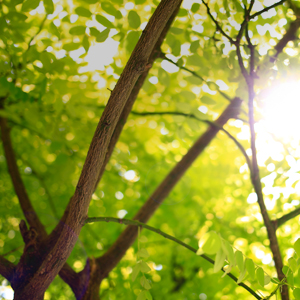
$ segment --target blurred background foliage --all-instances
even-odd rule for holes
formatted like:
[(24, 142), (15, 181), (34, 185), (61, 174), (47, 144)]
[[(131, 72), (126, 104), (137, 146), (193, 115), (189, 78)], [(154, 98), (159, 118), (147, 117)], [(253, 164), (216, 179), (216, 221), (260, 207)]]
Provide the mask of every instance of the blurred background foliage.
[[(0, 96), (6, 99), (0, 110), (0, 116), (8, 119), (18, 165), (31, 200), (48, 233), (54, 228), (75, 188), (93, 134), (104, 107), (143, 29), (159, 2), (155, 0), (136, 0), (132, 2), (122, 0), (102, 1), (2, 0), (0, 6)], [(162, 47), (165, 58), (156, 60), (141, 91), (107, 168), (90, 204), (89, 216), (106, 216), (131, 218), (172, 168), (208, 126), (203, 120), (215, 120), (228, 104), (227, 98), (241, 97), (244, 101), (243, 111), (247, 112), (247, 89), (241, 74), (234, 47), (215, 27), (201, 1), (185, 0)], [(223, 237), (262, 267), (271, 276), (275, 274), (269, 244), (252, 188), (244, 157), (232, 141), (221, 131), (181, 180), (150, 221), (150, 225), (160, 229), (197, 248), (199, 237), (211, 230), (221, 233)], [(249, 24), (252, 41), (255, 45), (257, 73), (256, 87), (257, 149), (268, 213), (273, 220), (299, 206), (300, 152), (298, 135), (276, 137), (276, 133), (266, 129), (264, 110), (266, 95), (273, 87), (292, 80), (299, 80), (298, 40), (290, 41), (275, 63), (270, 63), (274, 48), (296, 16), (285, 3), (255, 18)], [(228, 278), (213, 273), (211, 264), (152, 232), (142, 232), (149, 238), (146, 247), (149, 253), (150, 277), (154, 284), (151, 291), (154, 299), (252, 299), (252, 296)], [(7, 171), (6, 160), (1, 146), (0, 151), (0, 253), (13, 262), (17, 262), (22, 252), (23, 242), (17, 226), (23, 217)], [(109, 223), (96, 223), (84, 227), (68, 262), (77, 272), (82, 269), (88, 257), (99, 257), (113, 243), (125, 226)], [(140, 284), (131, 282), (130, 274), (135, 263), (137, 246), (133, 245), (119, 264), (102, 283), (101, 299), (134, 299)], [(209, 7), (227, 34), (234, 38), (243, 19), (245, 1), (210, 0)], [(299, 216), (279, 228), (279, 242), (285, 262), (293, 253), (291, 246), (299, 235)], [(249, 133), (246, 113), (241, 113), (240, 120), (232, 120), (224, 127), (243, 144), (249, 155)], [(45, 299), (75, 299), (70, 289), (57, 277), (46, 292)], [(275, 3), (270, 1), (255, 0), (253, 13)], [(241, 49), (244, 61), (248, 63), (249, 54), (246, 46)], [(255, 290), (263, 290), (255, 281), (251, 287)], [(279, 116), (277, 122), (285, 126), (285, 119)], [(167, 114), (161, 112), (181, 112), (186, 115)], [(273, 287), (270, 283), (264, 288), (270, 292)], [(295, 278), (296, 285), (300, 284), (300, 278)]]

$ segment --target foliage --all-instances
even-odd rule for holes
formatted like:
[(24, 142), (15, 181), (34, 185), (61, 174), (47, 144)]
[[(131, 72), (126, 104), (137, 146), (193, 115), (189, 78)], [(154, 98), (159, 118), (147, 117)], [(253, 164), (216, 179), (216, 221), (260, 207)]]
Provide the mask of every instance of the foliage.
[[(100, 298), (105, 299), (255, 299), (274, 299), (288, 286), (291, 299), (300, 299), (299, 246), (299, 142), (298, 137), (280, 136), (264, 127), (266, 116), (265, 101), (272, 88), (290, 80), (298, 81), (299, 60), (297, 35), (299, 10), (296, 1), (266, 1), (212, 0), (208, 2), (184, 1), (165, 39), (144, 83), (89, 206), (89, 217), (126, 217), (129, 223), (119, 224), (99, 222), (83, 226), (76, 244), (66, 262), (77, 272), (83, 271), (89, 260), (104, 256), (127, 225), (148, 228), (141, 223), (129, 222), (168, 174), (186, 155), (196, 140), (210, 128), (221, 130), (165, 198), (149, 222), (156, 231), (143, 231), (142, 247), (134, 243), (116, 266), (101, 283)], [(30, 200), (48, 234), (55, 228), (76, 188), (96, 126), (136, 45), (159, 2), (147, 0), (128, 2), (122, 0), (102, 1), (3, 0), (0, 4), (0, 115), (9, 128), (16, 162)], [(1, 146), (0, 159), (0, 256), (17, 265), (24, 251), (19, 225), (24, 217), (17, 192), (7, 168), (8, 157)], [(76, 299), (71, 289), (58, 275), (45, 292), (44, 299)], [(214, 123), (236, 96), (243, 100), (239, 116), (222, 126)], [(284, 267), (279, 274), (274, 265), (272, 239), (275, 235), (278, 240)], [(251, 120), (251, 103), (254, 99), (256, 142), (254, 145), (254, 124)], [(173, 243), (165, 239), (166, 235), (176, 237)], [(182, 243), (196, 250), (183, 249)], [(286, 119), (276, 120), (284, 126)], [(251, 87), (256, 96), (251, 98)], [(262, 201), (266, 207), (263, 213)]]

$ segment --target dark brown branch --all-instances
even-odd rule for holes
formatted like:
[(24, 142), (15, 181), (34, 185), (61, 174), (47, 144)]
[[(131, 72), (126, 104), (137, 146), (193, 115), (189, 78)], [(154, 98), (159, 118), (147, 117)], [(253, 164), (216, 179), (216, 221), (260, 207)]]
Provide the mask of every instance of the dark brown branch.
[[(149, 67), (146, 71), (141, 74), (134, 87), (124, 107), (113, 134), (109, 144), (104, 163), (99, 173), (96, 184), (94, 189), (96, 189), (103, 174), (106, 166), (112, 154), (116, 144), (120, 136), (124, 126), (131, 111), (139, 92), (143, 85), (148, 75), (150, 69)], [(181, 0), (170, 18), (166, 24), (158, 39), (154, 48), (149, 58), (148, 62), (152, 66), (156, 59), (160, 57), (161, 52), (160, 48), (179, 10), (181, 5), (182, 0)]]
[(13, 183), (14, 189), (18, 197), (20, 205), (26, 219), (30, 226), (35, 228), (42, 237), (45, 237), (47, 234), (45, 229), (43, 225), (39, 219), (31, 203), (27, 193), (19, 171), (16, 161), (15, 154), (13, 149), (11, 140), (10, 135), (10, 130), (7, 124), (7, 120), (4, 118), (0, 118), (1, 136), (2, 136), (3, 146), (8, 168), (9, 173)]
[(260, 15), (265, 12), (266, 12), (271, 9), (276, 7), (284, 3), (285, 1), (286, 3), (286, 0), (282, 0), (272, 5), (265, 8), (258, 12), (257, 12), (250, 16), (250, 19), (252, 19)]
[(0, 274), (10, 282), (12, 278), (14, 273), (15, 265), (6, 259), (2, 256), (0, 254)]
[(271, 57), (270, 61), (273, 62), (277, 59), (278, 55), (281, 53), (288, 43), (289, 41), (293, 41), (297, 39), (297, 32), (300, 26), (300, 20), (298, 17), (296, 20), (291, 22), (288, 29), (282, 38), (277, 44), (275, 47), (276, 53), (275, 55)]
[(233, 140), (242, 153), (246, 160), (246, 162), (251, 173), (251, 161), (244, 148), (239, 141), (226, 130), (222, 127), (218, 126), (216, 123), (206, 120), (199, 119), (199, 118), (192, 114), (188, 114), (180, 112), (170, 112), (166, 111), (162, 112), (141, 112), (131, 111), (131, 114), (136, 115), (144, 116), (151, 115), (167, 115), (165, 114), (174, 115), (179, 115), (184, 116), (188, 118), (192, 118), (197, 120), (198, 121), (217, 127), (222, 131), (232, 140)]
[[(181, 1), (179, 0), (162, 0), (155, 11), (142, 34), (111, 95), (97, 127), (88, 152), (74, 195), (71, 199), (65, 211), (63, 218), (50, 237), (49, 246), (43, 260), (36, 270), (31, 279), (29, 284), (26, 285), (15, 294), (15, 300), (33, 297), (32, 300), (39, 299), (49, 285), (65, 263), (73, 248), (86, 218), (91, 197), (98, 179), (99, 171), (103, 166), (110, 141), (118, 121), (129, 96), (133, 89), (135, 84), (142, 73), (151, 67), (148, 60), (157, 41), (167, 22)], [(33, 296), (32, 285), (35, 290)]]
[(298, 208), (285, 215), (277, 219), (272, 221), (276, 229), (278, 228), (288, 221), (294, 218), (300, 214), (300, 208)]
[[(203, 151), (220, 130), (219, 128), (211, 124), (204, 134), (198, 139), (181, 160), (170, 172), (145, 203), (134, 217), (134, 219), (144, 223), (146, 223), (165, 199), (180, 179), (195, 160)], [(101, 270), (105, 270), (105, 274), (101, 274), (102, 277), (105, 277), (115, 265), (119, 262), (136, 238), (137, 234), (137, 228), (133, 226), (128, 226), (122, 233), (106, 253), (102, 257), (96, 258)], [(242, 102), (239, 98), (235, 98), (216, 121), (216, 124), (221, 127), (231, 118), (236, 118)]]
[(215, 23), (216, 27), (217, 30), (230, 41), (231, 44), (235, 44), (235, 42), (229, 35), (225, 33), (219, 23), (212, 15), (210, 11), (210, 9), (207, 3), (203, 0), (202, 1), (202, 3), (206, 6), (207, 12), (207, 13), (213, 22)]

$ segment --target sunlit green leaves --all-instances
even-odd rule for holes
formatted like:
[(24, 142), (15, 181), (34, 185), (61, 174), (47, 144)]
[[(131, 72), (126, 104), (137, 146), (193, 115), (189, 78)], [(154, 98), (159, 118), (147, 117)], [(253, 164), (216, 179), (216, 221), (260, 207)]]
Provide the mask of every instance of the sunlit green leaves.
[(133, 10), (130, 10), (128, 14), (128, 18), (129, 26), (135, 29), (138, 29), (141, 24), (141, 21), (139, 16), (138, 13)]
[(260, 267), (259, 266), (256, 270), (256, 278), (259, 284), (260, 284), (263, 288), (265, 284), (264, 277), (264, 272), (262, 268)]
[(53, 14), (54, 10), (54, 5), (52, 0), (43, 0), (44, 6), (47, 14)]
[(110, 30), (111, 29), (107, 28), (106, 29), (99, 33), (96, 37), (96, 41), (100, 43), (103, 42), (108, 38)]
[(70, 29), (69, 33), (72, 35), (83, 35), (85, 33), (86, 29), (86, 27), (81, 25), (77, 26), (75, 26)]
[(76, 7), (75, 9), (75, 13), (79, 15), (80, 16), (88, 18), (90, 18), (92, 14), (89, 9), (88, 9), (84, 7)]
[(300, 256), (300, 239), (297, 239), (295, 243), (294, 244), (294, 248), (299, 258)]
[(38, 7), (38, 6), (40, 2), (40, 0), (25, 0), (22, 5), (22, 11), (25, 12), (32, 10)]
[(255, 266), (252, 260), (253, 259), (246, 258), (245, 262), (246, 268), (250, 276), (254, 281), (255, 278)]
[(216, 232), (211, 231), (211, 232), (206, 233), (199, 241), (199, 249), (197, 253), (198, 254), (200, 255), (202, 250), (202, 253), (213, 254), (217, 253), (219, 250), (221, 246), (221, 240), (219, 236)]
[(103, 1), (102, 3), (101, 1), (101, 6), (104, 11), (109, 14), (117, 18), (117, 19), (121, 19), (122, 17), (122, 16), (121, 12), (114, 7), (110, 2)]
[(113, 28), (115, 27), (108, 19), (101, 15), (97, 14), (96, 16), (96, 20), (102, 25), (108, 28)]

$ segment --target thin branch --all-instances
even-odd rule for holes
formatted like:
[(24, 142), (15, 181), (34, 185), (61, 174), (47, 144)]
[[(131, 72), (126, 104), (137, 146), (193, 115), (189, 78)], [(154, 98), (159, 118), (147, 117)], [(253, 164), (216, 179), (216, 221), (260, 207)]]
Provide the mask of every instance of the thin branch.
[(34, 209), (28, 196), (18, 168), (10, 136), (10, 130), (7, 124), (7, 120), (4, 118), (0, 118), (1, 136), (2, 136), (3, 146), (8, 168), (9, 173), (13, 183), (14, 189), (18, 197), (20, 205), (26, 219), (31, 227), (33, 227), (37, 230), (41, 237), (47, 236), (46, 230), (41, 222)]
[(276, 229), (281, 226), (288, 221), (294, 218), (299, 215), (300, 215), (300, 208), (298, 208), (293, 211), (292, 211), (289, 213), (277, 219), (272, 221), (275, 226)]
[[(166, 54), (161, 52), (160, 57), (161, 58), (173, 64), (179, 68), (180, 69), (184, 70), (188, 72), (194, 76), (207, 83), (207, 81), (202, 77), (194, 71), (191, 70), (183, 66), (180, 66), (175, 62), (167, 57), (166, 58)], [(217, 89), (221, 96), (222, 95), (226, 100), (231, 101), (232, 101), (232, 98), (231, 98), (225, 93), (220, 90), (220, 88)]]
[(10, 282), (12, 278), (14, 273), (15, 265), (8, 260), (2, 256), (0, 254), (0, 274)]
[[(144, 228), (148, 230), (156, 233), (178, 244), (195, 253), (198, 251), (194, 248), (185, 243), (178, 239), (164, 232), (159, 229), (153, 227), (141, 222), (134, 220), (125, 219), (121, 219), (110, 217), (90, 217), (85, 220), (85, 223), (104, 222), (113, 222), (126, 225), (138, 226)], [(239, 283), (238, 285), (242, 287), (248, 291), (250, 293), (257, 299), (263, 299), (258, 295), (249, 287), (243, 283)], [(212, 264), (215, 264), (214, 260), (203, 254), (204, 255), (199, 255), (203, 258)], [(237, 282), (238, 279), (230, 272), (225, 275), (227, 275), (236, 282)], [(224, 268), (220, 269), (225, 273), (225, 272)]]
[(284, 3), (285, 1), (286, 3), (286, 0), (282, 0), (272, 5), (265, 8), (260, 11), (255, 13), (248, 18), (252, 19), (262, 14), (262, 13), (266, 12), (271, 9), (276, 7)]
[(184, 116), (188, 118), (192, 118), (198, 121), (214, 126), (218, 128), (222, 131), (232, 140), (233, 140), (242, 153), (246, 160), (246, 162), (251, 173), (251, 161), (244, 148), (239, 141), (226, 130), (225, 129), (214, 122), (208, 120), (204, 120), (199, 118), (192, 114), (188, 114), (181, 112), (172, 112), (168, 111), (156, 112), (140, 112), (132, 111), (130, 112), (134, 115), (144, 116), (151, 115), (179, 115)]
[(225, 33), (219, 24), (219, 23), (212, 15), (210, 11), (210, 9), (207, 3), (203, 0), (202, 1), (202, 3), (206, 6), (207, 12), (207, 13), (211, 19), (215, 24), (218, 31), (229, 40), (231, 44), (235, 44), (235, 42), (229, 35)]

